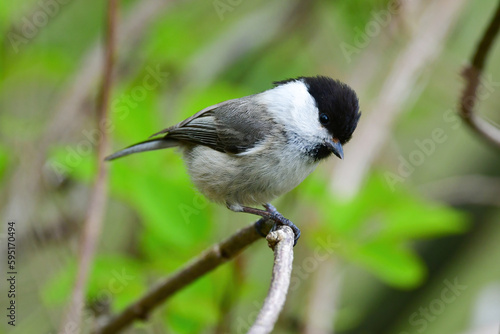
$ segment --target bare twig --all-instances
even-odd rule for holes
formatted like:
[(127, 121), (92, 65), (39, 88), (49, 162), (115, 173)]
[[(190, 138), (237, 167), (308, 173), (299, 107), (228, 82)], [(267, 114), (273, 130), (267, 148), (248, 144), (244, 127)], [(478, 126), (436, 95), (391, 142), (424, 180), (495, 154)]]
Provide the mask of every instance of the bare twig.
[(178, 271), (158, 284), (137, 301), (132, 304), (119, 314), (107, 320), (96, 329), (95, 334), (107, 334), (116, 333), (128, 326), (136, 320), (146, 318), (152, 310), (178, 291), (202, 276), (207, 273), (233, 258), (245, 248), (262, 237), (257, 232), (254, 224), (249, 226), (240, 230), (226, 240), (214, 245)]
[(500, 130), (485, 120), (475, 115), (474, 111), (474, 107), (476, 103), (477, 97), (476, 93), (480, 83), (480, 77), (485, 65), (487, 57), (493, 44), (494, 40), (500, 29), (500, 2), (491, 21), (475, 51), (471, 64), (465, 67), (462, 74), (466, 81), (466, 86), (461, 97), (460, 104), (460, 110), (459, 114), (468, 126), (475, 131), (478, 135), (489, 143), (494, 145), (495, 147), (500, 148)]
[(64, 320), (60, 329), (60, 333), (65, 333), (68, 328), (76, 329), (77, 333), (80, 329), (81, 317), (83, 309), (85, 289), (100, 232), (105, 209), (107, 194), (107, 166), (104, 161), (109, 143), (106, 128), (107, 116), (112, 85), (112, 77), (116, 39), (115, 34), (118, 6), (118, 0), (109, 0), (108, 3), (106, 23), (107, 28), (106, 35), (106, 42), (103, 78), (97, 109), (97, 125), (100, 132), (99, 141), (97, 147), (97, 176), (91, 193), (80, 246), (79, 261), (76, 280), (68, 312)]
[(280, 226), (277, 230), (268, 234), (266, 238), (271, 248), (273, 248), (275, 256), (270, 289), (262, 307), (257, 317), (255, 322), (248, 332), (248, 334), (264, 334), (272, 331), (285, 302), (290, 282), (291, 274), (292, 270), (293, 254), (294, 234), (291, 228), (287, 226)]

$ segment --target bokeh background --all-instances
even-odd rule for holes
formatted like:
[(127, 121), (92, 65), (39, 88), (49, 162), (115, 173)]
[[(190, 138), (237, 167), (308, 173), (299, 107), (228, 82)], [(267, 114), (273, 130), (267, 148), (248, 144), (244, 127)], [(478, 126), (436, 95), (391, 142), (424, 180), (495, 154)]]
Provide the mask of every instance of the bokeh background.
[[(498, 3), (494, 0), (403, 0), (270, 1), (256, 0), (174, 1), (120, 1), (117, 48), (109, 127), (113, 151), (135, 143), (209, 105), (272, 88), (271, 82), (297, 76), (323, 74), (342, 80), (357, 90), (363, 115), (352, 141), (345, 146), (345, 160), (330, 159), (293, 191), (273, 203), (303, 230), (301, 240), (295, 250), (294, 270), (289, 296), (274, 333), (498, 333), (500, 318), (500, 153), (472, 133), (455, 114), (464, 82), (459, 73), (470, 58)], [(63, 318), (76, 276), (78, 245), (96, 170), (96, 102), (102, 74), (106, 3), (93, 0), (27, 0), (1, 3), (0, 10), (0, 170), (2, 226), (0, 267), (6, 270), (6, 222), (17, 222), (17, 327), (8, 326), (2, 314), (0, 333), (56, 333)], [(235, 213), (205, 201), (192, 187), (180, 157), (173, 149), (136, 155), (110, 164), (108, 204), (86, 293), (85, 331), (93, 326), (94, 315), (117, 312), (204, 249), (250, 223), (254, 217)], [(126, 333), (244, 333), (254, 320), (268, 289), (273, 257), (263, 239), (230, 262), (181, 291), (154, 312), (146, 322), (133, 325)], [(500, 123), (500, 43), (495, 43), (485, 72), (478, 111), (492, 122)], [(7, 305), (5, 277), (0, 278), (2, 309)]]

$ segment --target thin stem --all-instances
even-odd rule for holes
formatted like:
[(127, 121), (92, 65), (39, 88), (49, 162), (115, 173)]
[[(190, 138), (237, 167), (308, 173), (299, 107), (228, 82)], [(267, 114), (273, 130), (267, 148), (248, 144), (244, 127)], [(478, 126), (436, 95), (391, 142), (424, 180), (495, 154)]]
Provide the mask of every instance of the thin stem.
[(106, 205), (107, 193), (107, 166), (104, 162), (109, 143), (106, 128), (107, 115), (109, 107), (109, 103), (112, 86), (112, 76), (114, 60), (115, 44), (115, 35), (117, 16), (117, 0), (109, 0), (108, 5), (106, 23), (106, 39), (105, 56), (103, 78), (96, 114), (97, 126), (100, 131), (100, 135), (97, 147), (97, 175), (91, 193), (81, 240), (80, 247), (78, 267), (76, 280), (72, 295), (71, 301), (65, 318), (60, 327), (60, 333), (73, 332), (80, 332), (81, 326), (81, 320), (84, 303), (85, 288), (87, 284), (89, 273), (99, 238)]
[(500, 130), (485, 120), (475, 115), (475, 107), (477, 100), (477, 90), (480, 84), (480, 78), (486, 63), (487, 58), (491, 50), (494, 40), (500, 29), (500, 1), (497, 9), (488, 27), (485, 31), (481, 40), (476, 49), (472, 58), (472, 63), (464, 69), (463, 74), (466, 81), (466, 86), (462, 94), (460, 101), (460, 115), (467, 125), (477, 133), (482, 138), (495, 147), (500, 148)]
[(484, 68), (487, 57), (500, 28), (500, 1), (496, 11), (496, 12), (492, 19), (481, 40), (474, 54), (472, 62), (473, 66), (481, 72)]

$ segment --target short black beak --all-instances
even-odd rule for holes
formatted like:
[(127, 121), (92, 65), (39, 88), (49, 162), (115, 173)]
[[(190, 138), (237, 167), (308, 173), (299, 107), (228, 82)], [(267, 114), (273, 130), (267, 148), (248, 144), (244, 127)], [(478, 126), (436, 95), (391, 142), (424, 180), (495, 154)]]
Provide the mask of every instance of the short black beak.
[(326, 143), (328, 147), (338, 158), (343, 159), (344, 154), (343, 153), (343, 148), (339, 140), (334, 138), (335, 139), (329, 140)]

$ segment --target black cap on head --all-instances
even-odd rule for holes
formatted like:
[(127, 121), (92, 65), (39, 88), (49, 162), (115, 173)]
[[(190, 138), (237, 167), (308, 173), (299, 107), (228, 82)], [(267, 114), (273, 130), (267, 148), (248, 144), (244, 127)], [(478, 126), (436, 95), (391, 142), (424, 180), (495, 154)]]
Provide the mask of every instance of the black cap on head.
[(319, 112), (318, 117), (321, 124), (328, 130), (332, 137), (337, 139), (342, 145), (349, 141), (356, 127), (360, 117), (358, 98), (354, 90), (347, 85), (337, 80), (324, 76), (318, 76), (314, 77), (302, 77), (275, 82), (276, 86), (293, 81), (301, 80), (307, 86), (308, 91), (315, 100)]
[(319, 112), (320, 123), (325, 126), (333, 137), (339, 140), (342, 145), (349, 141), (356, 127), (360, 117), (358, 98), (355, 92), (347, 85), (339, 81), (323, 76), (316, 77), (305, 77), (301, 78), (308, 88), (309, 92), (316, 102)]

